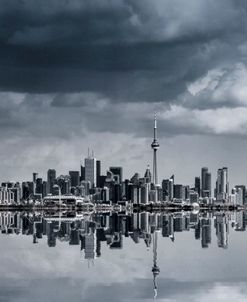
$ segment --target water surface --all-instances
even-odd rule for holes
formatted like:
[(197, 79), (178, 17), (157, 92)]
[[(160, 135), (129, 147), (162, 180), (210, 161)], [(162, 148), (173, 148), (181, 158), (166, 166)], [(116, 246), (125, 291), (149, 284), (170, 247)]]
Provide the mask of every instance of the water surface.
[(1, 228), (0, 241), (0, 270), (1, 274), (0, 291), (0, 301), (36, 302), (41, 301), (150, 301), (154, 299), (160, 301), (247, 301), (247, 270), (246, 253), (247, 249), (246, 214), (242, 212), (234, 213), (199, 213), (150, 214), (146, 213), (136, 214), (114, 213), (108, 214), (78, 215), (72, 214), (53, 217), (48, 214), (6, 213), (1, 212), (0, 217)]

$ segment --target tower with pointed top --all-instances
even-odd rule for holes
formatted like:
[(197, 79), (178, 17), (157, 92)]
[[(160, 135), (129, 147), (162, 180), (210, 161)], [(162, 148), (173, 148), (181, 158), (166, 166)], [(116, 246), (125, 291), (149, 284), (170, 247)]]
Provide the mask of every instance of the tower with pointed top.
[(158, 185), (158, 180), (157, 163), (157, 151), (159, 148), (159, 144), (157, 138), (157, 118), (155, 113), (154, 118), (154, 138), (152, 143), (151, 146), (153, 150), (153, 182), (155, 186)]

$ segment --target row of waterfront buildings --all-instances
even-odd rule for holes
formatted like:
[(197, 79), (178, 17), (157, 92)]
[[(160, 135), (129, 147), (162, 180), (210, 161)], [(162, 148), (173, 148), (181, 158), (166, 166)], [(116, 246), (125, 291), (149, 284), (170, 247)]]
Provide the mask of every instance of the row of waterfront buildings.
[(120, 166), (111, 166), (103, 176), (101, 172), (101, 161), (96, 159), (93, 154), (88, 153), (88, 157), (84, 159), (84, 165), (81, 165), (80, 171), (70, 171), (68, 175), (61, 175), (57, 177), (55, 169), (48, 169), (46, 181), (39, 177), (37, 173), (33, 173), (33, 180), (20, 183), (8, 182), (2, 183), (0, 189), (0, 204), (19, 204), (23, 202), (42, 202), (44, 199), (49, 201), (49, 196), (77, 196), (89, 202), (115, 204), (120, 203), (145, 204), (161, 202), (183, 203), (222, 204), (243, 205), (247, 202), (245, 185), (236, 185), (231, 191), (229, 190), (228, 171), (227, 167), (218, 169), (215, 188), (212, 187), (212, 183), (211, 174), (206, 166), (201, 169), (201, 176), (195, 178), (195, 182), (193, 186), (184, 185), (175, 183), (174, 175), (168, 179), (164, 179), (159, 184), (158, 177), (158, 169), (157, 152), (159, 148), (159, 144), (157, 138), (157, 122), (155, 116), (154, 123), (154, 138), (151, 147), (153, 151), (153, 171), (148, 167), (142, 177), (139, 173), (135, 173), (130, 179), (123, 179), (123, 168)]
[(61, 175), (57, 177), (55, 169), (48, 169), (46, 181), (38, 177), (38, 173), (33, 173), (33, 180), (20, 183), (18, 182), (2, 182), (0, 189), (0, 200), (1, 204), (18, 204), (35, 201), (40, 203), (46, 196), (76, 196), (81, 197), (95, 203), (108, 203), (115, 204), (119, 203), (146, 204), (154, 202), (161, 202), (186, 203), (191, 204), (195, 203), (212, 204), (221, 204), (244, 205), (247, 200), (245, 185), (237, 185), (231, 190), (229, 189), (228, 172), (227, 168), (218, 169), (215, 188), (212, 187), (211, 174), (206, 166), (201, 169), (201, 176), (195, 177), (194, 186), (190, 186), (176, 183), (174, 175), (167, 179), (163, 179), (160, 185), (155, 185), (152, 181), (152, 176), (149, 166), (142, 177), (139, 173), (135, 173), (130, 179), (123, 179), (123, 167), (110, 167), (104, 176), (101, 173), (101, 162), (92, 157), (87, 157), (80, 171), (71, 171), (66, 175)]

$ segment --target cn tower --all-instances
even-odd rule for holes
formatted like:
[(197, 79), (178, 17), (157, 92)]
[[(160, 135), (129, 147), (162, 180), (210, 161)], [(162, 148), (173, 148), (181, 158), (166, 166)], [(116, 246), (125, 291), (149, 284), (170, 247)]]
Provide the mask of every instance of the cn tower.
[(159, 144), (157, 140), (157, 122), (156, 113), (154, 116), (154, 139), (151, 145), (151, 146), (153, 150), (153, 183), (156, 187), (158, 184), (158, 179), (157, 162), (157, 151), (159, 148)]

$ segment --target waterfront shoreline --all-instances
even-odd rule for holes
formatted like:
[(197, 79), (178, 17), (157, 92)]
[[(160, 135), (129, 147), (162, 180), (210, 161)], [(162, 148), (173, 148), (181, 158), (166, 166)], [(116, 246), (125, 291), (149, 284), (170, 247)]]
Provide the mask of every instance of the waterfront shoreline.
[(206, 205), (195, 207), (188, 205), (155, 204), (141, 205), (126, 205), (128, 206), (120, 205), (96, 204), (93, 206), (68, 206), (60, 208), (59, 206), (44, 206), (22, 205), (0, 205), (0, 212), (7, 211), (57, 211), (62, 211), (66, 212), (73, 211), (85, 212), (92, 211), (90, 212), (107, 211), (117, 211), (130, 210), (134, 212), (141, 212), (145, 211), (148, 212), (183, 211), (239, 211), (247, 209), (243, 206), (221, 205), (212, 205), (204, 206)]

